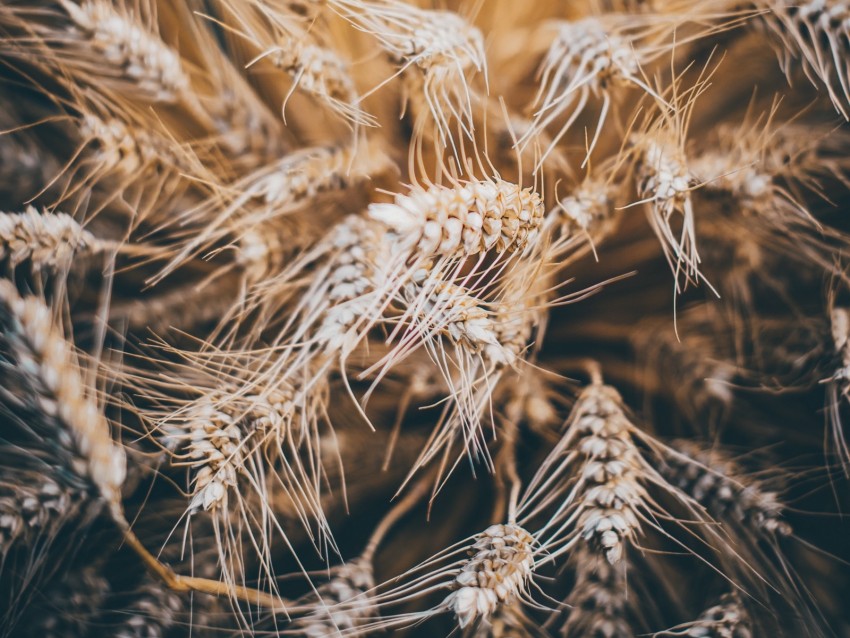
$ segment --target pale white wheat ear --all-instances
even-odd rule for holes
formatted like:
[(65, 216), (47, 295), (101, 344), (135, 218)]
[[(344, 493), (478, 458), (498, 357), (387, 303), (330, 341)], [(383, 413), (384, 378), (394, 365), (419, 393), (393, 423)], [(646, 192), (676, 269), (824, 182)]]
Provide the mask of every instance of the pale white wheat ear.
[(400, 245), (399, 255), (414, 263), (441, 257), (448, 259), (477, 255), (492, 250), (498, 253), (520, 251), (534, 240), (543, 217), (542, 203), (539, 195), (533, 190), (500, 179), (479, 181), (459, 182), (452, 187), (431, 185), (427, 188), (415, 186), (407, 193), (396, 194), (394, 203), (371, 204), (369, 208), (370, 217), (384, 224)]
[(191, 90), (192, 79), (178, 53), (160, 38), (155, 24), (156, 10), (152, 2), (139, 2), (133, 7), (121, 2), (114, 4), (97, 0), (88, 0), (79, 4), (66, 0), (60, 0), (55, 8), (43, 9), (10, 6), (4, 9), (2, 19), (4, 23), (22, 31), (20, 36), (8, 38), (12, 48), (10, 53), (27, 63), (35, 63), (49, 69), (70, 86), (97, 86), (100, 94), (117, 107), (134, 99), (151, 104), (181, 104), (206, 121), (198, 100)]
[(290, 78), (292, 85), (282, 103), (282, 116), (285, 122), (287, 115), (287, 102), (295, 90), (302, 91), (356, 128), (363, 126), (377, 126), (377, 121), (360, 106), (360, 99), (348, 61), (338, 52), (316, 35), (322, 30), (313, 23), (312, 27), (305, 21), (304, 16), (292, 11), (291, 5), (276, 6), (259, 2), (252, 6), (227, 6), (228, 15), (225, 19), (226, 28), (233, 31), (236, 36), (250, 43), (258, 52), (245, 66), (249, 69), (256, 68), (258, 73), (265, 72), (259, 68), (263, 62), (287, 74)]
[(778, 40), (777, 50), (783, 70), (791, 77), (799, 64), (806, 75), (812, 82), (818, 82), (827, 92), (836, 110), (846, 119), (850, 119), (850, 65), (847, 60), (850, 49), (850, 5), (844, 0), (817, 0), (792, 4), (770, 0), (757, 3), (766, 9), (761, 17)]
[[(690, 170), (702, 187), (694, 194), (697, 206), (706, 206), (701, 232), (714, 243), (734, 241), (737, 268), (730, 269), (730, 284), (727, 291), (738, 285), (742, 297), (747, 295), (747, 284), (733, 280), (741, 271), (774, 287), (778, 287), (763, 270), (765, 263), (772, 258), (792, 258), (807, 267), (840, 277), (844, 276), (829, 256), (832, 246), (844, 240), (841, 231), (827, 227), (811, 211), (816, 209), (807, 200), (819, 196), (823, 180), (847, 180), (847, 164), (831, 152), (831, 136), (841, 136), (843, 132), (811, 131), (812, 136), (800, 136), (796, 123), (778, 121), (779, 104), (775, 101), (770, 111), (759, 117), (749, 117), (740, 124), (719, 127), (711, 136), (713, 143), (710, 151), (698, 151), (694, 143), (688, 151)], [(747, 234), (734, 233), (731, 227), (743, 228), (752, 219), (760, 220)], [(794, 238), (792, 244), (786, 240), (792, 230)]]
[(25, 261), (31, 262), (33, 270), (64, 273), (70, 269), (74, 260), (92, 256), (109, 248), (109, 243), (99, 240), (91, 233), (82, 228), (71, 216), (63, 213), (40, 213), (32, 205), (21, 213), (0, 213), (0, 260), (6, 260), (13, 269)]
[(649, 114), (642, 130), (632, 134), (630, 141), (636, 164), (635, 177), (639, 200), (625, 207), (644, 205), (650, 225), (660, 241), (666, 259), (674, 275), (676, 295), (683, 293), (690, 284), (708, 283), (709, 288), (717, 295), (717, 291), (706, 281), (700, 270), (701, 259), (697, 239), (697, 223), (693, 192), (702, 186), (693, 173), (687, 152), (687, 139), (692, 118), (698, 100), (711, 86), (710, 80), (718, 68), (710, 69), (710, 58), (691, 87), (683, 90), (681, 77), (673, 77), (669, 92), (660, 98), (655, 98), (658, 114)]
[[(591, 99), (602, 98), (602, 104), (597, 125), (594, 130), (582, 168), (585, 166), (599, 139), (612, 104), (612, 94), (620, 87), (630, 85), (660, 99), (643, 76), (642, 66), (671, 48), (671, 44), (659, 47), (651, 44), (651, 24), (641, 28), (639, 21), (617, 17), (607, 20), (594, 17), (589, 17), (573, 22), (565, 21), (552, 23), (549, 30), (555, 34), (538, 71), (539, 89), (532, 107), (534, 114), (533, 122), (518, 142), (523, 148), (538, 138), (540, 133), (554, 123), (561, 125), (544, 152), (537, 166), (547, 157), (580, 117)], [(559, 124), (565, 115), (566, 122)]]
[[(597, 246), (616, 231), (621, 215), (615, 199), (615, 188), (611, 183), (596, 176), (587, 176), (584, 181), (571, 190), (563, 197), (559, 198), (555, 207), (547, 213), (543, 226), (545, 230), (554, 235), (553, 243), (546, 252), (550, 259), (557, 259), (566, 262), (579, 258), (589, 249), (598, 259)], [(577, 248), (577, 242), (582, 244)]]
[(656, 468), (657, 456), (667, 448), (649, 434), (638, 429), (625, 412), (619, 393), (594, 374), (595, 381), (582, 391), (575, 404), (563, 436), (540, 466), (526, 488), (518, 506), (518, 520), (529, 526), (535, 520), (545, 521), (534, 533), (547, 562), (586, 546), (613, 566), (622, 565), (629, 547), (644, 548), (641, 540), (651, 534), (659, 534), (684, 550), (686, 546), (674, 530), (665, 530), (665, 521), (677, 520), (665, 508), (675, 507), (687, 512), (688, 528), (683, 521), (678, 532), (686, 539), (693, 531), (704, 536), (706, 548), (717, 542), (734, 551), (710, 527), (711, 519), (693, 498), (668, 481)]
[[(398, 68), (397, 74), (406, 85), (409, 105), (416, 117), (416, 136), (423, 136), (431, 126), (440, 150), (449, 149), (461, 167), (465, 158), (461, 138), (472, 139), (475, 128), (473, 108), (473, 91), (471, 84), (474, 75), (481, 74), (486, 82), (487, 66), (483, 37), (480, 30), (455, 13), (447, 11), (429, 11), (401, 3), (361, 0), (332, 0), (329, 5), (356, 28), (372, 35)], [(414, 139), (414, 148), (422, 142)], [(461, 139), (456, 139), (455, 127)]]
[[(365, 626), (371, 630), (382, 628), (405, 627), (440, 614), (450, 613), (461, 630), (477, 631), (479, 627), (498, 620), (498, 615), (505, 606), (511, 607), (525, 600), (533, 605), (531, 593), (537, 547), (534, 537), (516, 523), (493, 524), (480, 533), (450, 547), (403, 574), (379, 586), (372, 598), (372, 604), (381, 611), (382, 618)], [(449, 590), (440, 602), (426, 611), (390, 614), (386, 612), (407, 601), (424, 597)]]
[(83, 102), (67, 107), (70, 122), (79, 145), (75, 155), (79, 159), (52, 175), (45, 187), (51, 198), (56, 191), (55, 205), (65, 210), (74, 211), (94, 201), (85, 214), (90, 219), (119, 202), (133, 202), (132, 209), (127, 212), (131, 227), (157, 217), (162, 202), (179, 201), (188, 195), (189, 185), (183, 176), (194, 176), (197, 168), (188, 160), (184, 149), (174, 147), (171, 140), (160, 131), (142, 128), (135, 117), (124, 119), (110, 115), (98, 107), (93, 107)]

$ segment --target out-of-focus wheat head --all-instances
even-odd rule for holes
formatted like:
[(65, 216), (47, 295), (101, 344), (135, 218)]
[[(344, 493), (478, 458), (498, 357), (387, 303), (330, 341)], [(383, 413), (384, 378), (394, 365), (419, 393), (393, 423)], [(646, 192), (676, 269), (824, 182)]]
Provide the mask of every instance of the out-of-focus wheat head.
[(459, 635), (474, 638), (849, 636), (850, 368), (850, 3), (843, 0), (531, 0), (5, 0), (0, 9), (0, 636), (86, 637)]

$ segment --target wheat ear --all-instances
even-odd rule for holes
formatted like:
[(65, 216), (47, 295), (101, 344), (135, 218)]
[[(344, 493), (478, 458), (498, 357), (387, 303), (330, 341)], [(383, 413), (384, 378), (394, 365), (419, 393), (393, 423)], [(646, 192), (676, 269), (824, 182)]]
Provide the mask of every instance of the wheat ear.
[(7, 385), (7, 393), (18, 384), (24, 393), (9, 397), (14, 403), (36, 410), (44, 422), (46, 441), (74, 474), (91, 482), (108, 505), (116, 520), (123, 520), (121, 509), (121, 487), (126, 472), (124, 450), (112, 440), (109, 425), (78, 369), (75, 353), (55, 325), (47, 305), (34, 297), (22, 298), (10, 281), (0, 281), (0, 319), (4, 326), (3, 339), (12, 358), (4, 362), (5, 366), (14, 365), (5, 374), (21, 375), (19, 379), (12, 378), (13, 385)]

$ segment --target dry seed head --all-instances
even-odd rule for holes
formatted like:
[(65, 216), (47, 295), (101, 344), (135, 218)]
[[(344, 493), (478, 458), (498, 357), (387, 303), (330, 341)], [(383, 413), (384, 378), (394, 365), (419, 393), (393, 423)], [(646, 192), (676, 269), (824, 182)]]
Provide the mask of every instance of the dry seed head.
[(670, 455), (659, 468), (659, 472), (672, 484), (691, 496), (708, 510), (711, 515), (720, 520), (731, 520), (768, 535), (789, 536), (792, 532), (791, 525), (782, 519), (783, 506), (776, 492), (766, 490), (757, 479), (747, 476), (719, 451), (704, 449), (691, 441), (681, 440), (674, 443), (675, 447), (684, 456)]
[(328, 241), (333, 255), (328, 279), (320, 284), (327, 285), (326, 300), (330, 305), (323, 316), (315, 338), (326, 344), (327, 351), (334, 352), (349, 346), (352, 337), (349, 333), (352, 327), (365, 317), (373, 303), (369, 293), (379, 288), (381, 255), (385, 252), (384, 241), (376, 225), (358, 216), (350, 216), (337, 226)]
[(677, 631), (676, 635), (686, 636), (690, 638), (752, 638), (753, 634), (750, 616), (740, 598), (734, 594), (724, 594), (718, 603), (704, 611), (698, 619), (687, 625), (684, 632)]
[(684, 160), (675, 148), (658, 141), (646, 140), (640, 165), (639, 186), (640, 194), (650, 200), (657, 206), (662, 217), (666, 219), (676, 210), (682, 210), (691, 190), (696, 182)]
[(427, 189), (415, 187), (407, 195), (397, 194), (393, 203), (378, 203), (369, 205), (369, 216), (386, 225), (416, 259), (425, 259), (436, 256), (468, 256), (494, 249), (498, 252), (521, 250), (536, 238), (544, 213), (542, 200), (536, 192), (502, 180), (459, 183), (453, 187), (434, 185)]
[(486, 62), (481, 32), (456, 13), (449, 11), (434, 11), (422, 9), (406, 4), (389, 5), (378, 2), (355, 2), (347, 0), (331, 0), (352, 23), (375, 36), (384, 48), (397, 62), (414, 64), (427, 71), (435, 69), (485, 70)]
[(243, 464), (243, 436), (238, 426), (232, 423), (228, 424), (229, 418), (226, 414), (210, 409), (208, 422), (197, 422), (192, 425), (192, 440), (188, 447), (188, 452), (191, 459), (201, 465), (194, 478), (193, 495), (189, 505), (189, 511), (194, 512), (202, 509), (208, 511), (219, 505), (226, 509), (228, 492), (237, 485), (237, 473)]
[(134, 19), (130, 13), (125, 14), (116, 9), (112, 3), (93, 0), (78, 5), (66, 0), (59, 0), (75, 25), (69, 32), (80, 39), (75, 45), (88, 49), (81, 59), (92, 56), (91, 64), (96, 75), (105, 74), (125, 89), (130, 88), (141, 97), (147, 97), (155, 101), (172, 102), (189, 89), (190, 80), (182, 67), (179, 54), (164, 43), (159, 36)]
[(453, 582), (455, 589), (443, 602), (455, 613), (460, 627), (464, 628), (479, 619), (487, 620), (504, 604), (508, 604), (520, 598), (526, 591), (534, 569), (533, 538), (527, 531), (515, 524), (495, 524), (478, 535), (470, 550), (471, 557), (463, 566)]
[(590, 79), (589, 86), (594, 93), (605, 90), (611, 82), (625, 82), (635, 77), (640, 68), (640, 63), (632, 44), (607, 28), (605, 24), (597, 18), (592, 17), (573, 22), (556, 22), (557, 34), (548, 51), (539, 72), (542, 80), (537, 102), (540, 106), (540, 116), (551, 110), (558, 112), (564, 110), (558, 106), (580, 83)]
[(612, 198), (613, 188), (605, 184), (596, 183), (591, 181), (583, 184), (568, 196), (559, 200), (556, 219), (567, 229), (574, 228), (591, 233), (600, 225), (611, 216), (613, 209), (613, 203)]
[(193, 493), (189, 506), (189, 512), (208, 511), (218, 508), (226, 510), (229, 491), (237, 486), (238, 476), (244, 471), (247, 458), (262, 436), (269, 434), (276, 438), (284, 435), (295, 409), (287, 393), (276, 392), (267, 396), (248, 396), (243, 399), (216, 401), (215, 395), (205, 396), (183, 417), (188, 422), (185, 429), (167, 425), (163, 426), (163, 444), (172, 451), (185, 445), (186, 464), (194, 468)]
[(355, 85), (350, 75), (347, 63), (332, 50), (306, 42), (292, 41), (283, 46), (273, 48), (262, 56), (292, 77), (298, 88), (320, 100), (345, 117), (360, 122), (368, 122), (368, 117), (357, 108), (359, 99)]
[(411, 38), (394, 45), (399, 57), (409, 61), (426, 70), (444, 67), (459, 68), (465, 71), (471, 69), (482, 71), (486, 64), (482, 35), (479, 29), (469, 24), (457, 13), (446, 11), (419, 11), (416, 16), (420, 21), (416, 26)]
[(693, 175), (698, 176), (700, 181), (704, 183), (707, 190), (724, 190), (750, 204), (761, 201), (770, 196), (772, 191), (772, 177), (763, 171), (762, 167), (750, 163), (739, 166), (730, 165), (730, 159), (733, 163), (737, 158), (731, 158), (728, 153), (719, 152), (715, 153), (708, 152), (701, 155), (689, 163)]
[(591, 17), (574, 22), (562, 21), (554, 23), (558, 31), (539, 69), (540, 85), (534, 105), (537, 109), (532, 125), (519, 141), (522, 148), (538, 139), (548, 126), (569, 110), (574, 111), (545, 149), (544, 157), (550, 153), (584, 109), (591, 94), (605, 99), (599, 121), (588, 150), (588, 155), (592, 152), (607, 115), (612, 85), (632, 83), (652, 92), (639, 78), (640, 62), (632, 43), (620, 37), (597, 18)]
[(248, 87), (239, 85), (233, 86), (229, 80), (224, 87), (219, 87), (216, 99), (207, 101), (204, 105), (212, 118), (214, 127), (219, 134), (216, 141), (228, 154), (237, 167), (245, 166), (253, 168), (262, 163), (276, 159), (284, 154), (286, 145), (274, 115), (250, 93)]
[(423, 300), (417, 306), (424, 317), (426, 326), (446, 334), (456, 343), (474, 353), (481, 353), (488, 359), (498, 361), (505, 357), (500, 353), (503, 348), (498, 335), (498, 329), (493, 318), (482, 301), (474, 296), (464, 287), (444, 280), (438, 272), (427, 272), (423, 269), (414, 273), (414, 281), (408, 284), (405, 290), (409, 303), (415, 304), (417, 300)]
[[(584, 389), (573, 408), (566, 434), (552, 454), (559, 458), (569, 450), (579, 467), (569, 470), (571, 474), (560, 487), (550, 488), (570, 494), (559, 507), (557, 512), (544, 529), (556, 528), (542, 544), (543, 549), (565, 543), (557, 552), (566, 551), (581, 539), (613, 565), (623, 562), (626, 542), (633, 541), (641, 532), (641, 520), (653, 504), (644, 486), (649, 469), (632, 437), (633, 426), (623, 411), (620, 394), (610, 385), (593, 384)], [(565, 466), (561, 465), (554, 474), (564, 473)]]
[(527, 348), (537, 319), (536, 312), (524, 307), (521, 301), (514, 303), (504, 301), (495, 304), (493, 308), (493, 324), (499, 346), (498, 348), (489, 348), (486, 353), (488, 360), (497, 366), (512, 366), (518, 362)]
[(807, 2), (784, 2), (776, 0), (766, 0), (764, 4), (768, 10), (762, 17), (776, 34), (780, 42), (779, 50), (780, 60), (786, 73), (790, 73), (800, 61), (807, 77), (814, 82), (815, 76), (824, 85), (835, 108), (846, 119), (850, 119), (850, 23), (850, 4), (845, 0), (811, 0)]
[(140, 171), (147, 170), (154, 166), (167, 165), (179, 167), (181, 163), (168, 145), (165, 139), (159, 139), (154, 135), (138, 127), (131, 128), (128, 124), (116, 118), (103, 119), (92, 113), (86, 113), (77, 122), (80, 135), (86, 142), (97, 142), (97, 148), (91, 151), (91, 157), (104, 172), (114, 172), (123, 177), (141, 178)]
[(576, 567), (576, 577), (574, 586), (566, 602), (572, 609), (561, 633), (566, 638), (576, 638), (590, 636), (601, 638), (632, 638), (635, 634), (628, 622), (629, 608), (629, 587), (627, 586), (625, 565), (612, 566), (608, 562), (600, 560), (585, 547), (578, 550), (574, 556), (573, 563)]
[[(75, 360), (71, 347), (53, 323), (50, 311), (44, 303), (33, 297), (21, 298), (12, 284), (7, 281), (0, 281), (0, 319), (5, 324), (3, 337), (15, 361), (15, 371), (22, 376), (21, 380), (40, 415), (56, 428), (51, 437), (51, 443), (57, 445), (62, 452), (70, 455), (71, 468), (77, 476), (89, 479), (113, 509), (113, 515), (121, 510), (121, 491), (126, 469), (124, 450), (113, 443), (108, 422), (86, 387)], [(24, 397), (15, 395), (14, 400), (21, 401)]]
[(280, 272), (288, 255), (286, 248), (285, 239), (275, 227), (265, 228), (260, 227), (244, 232), (238, 240), (238, 251), (237, 262), (243, 271), (247, 282), (252, 283), (258, 283)]
[[(672, 145), (659, 140), (647, 138), (642, 141), (642, 152), (638, 173), (638, 193), (642, 200), (648, 203), (650, 220), (672, 267), (677, 274), (681, 268), (687, 277), (698, 278), (700, 259), (696, 244), (695, 223), (691, 192), (697, 183), (688, 166), (682, 153)], [(680, 235), (676, 237), (671, 222), (677, 214), (682, 216)]]
[(104, 246), (91, 233), (85, 230), (69, 215), (62, 213), (39, 212), (30, 205), (24, 213), (0, 213), (0, 260), (7, 260), (13, 268), (25, 261), (30, 261), (34, 270), (48, 270), (62, 273), (69, 269), (74, 258), (99, 252)]
[(292, 207), (296, 203), (309, 201), (326, 192), (344, 190), (352, 185), (360, 183), (390, 167), (390, 160), (376, 145), (371, 144), (364, 147), (315, 148), (288, 155), (272, 165), (263, 168), (237, 185), (237, 189), (267, 205)]
[[(471, 136), (475, 126), (472, 110), (470, 77), (479, 71), (486, 76), (486, 59), (481, 31), (455, 13), (447, 11), (430, 11), (404, 3), (370, 2), (366, 0), (331, 0), (330, 4), (356, 27), (374, 36), (392, 60), (399, 65), (406, 93), (412, 97), (410, 104), (417, 119), (415, 138), (423, 136), (425, 119), (420, 119), (420, 114), (429, 116), (437, 130), (439, 146), (452, 145), (457, 160), (461, 159), (453, 137), (454, 129), (452, 125), (456, 123), (466, 136)], [(419, 110), (422, 105), (427, 105), (427, 112)]]

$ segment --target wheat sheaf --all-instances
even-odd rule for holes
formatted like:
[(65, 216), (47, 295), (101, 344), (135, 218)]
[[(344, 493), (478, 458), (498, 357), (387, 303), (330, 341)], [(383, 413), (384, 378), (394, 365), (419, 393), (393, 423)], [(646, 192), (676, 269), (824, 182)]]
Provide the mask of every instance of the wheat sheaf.
[(0, 13), (0, 637), (93, 638), (459, 636), (468, 638), (837, 637), (850, 635), (850, 269), (850, 3), (842, 0), (4, 0)]

